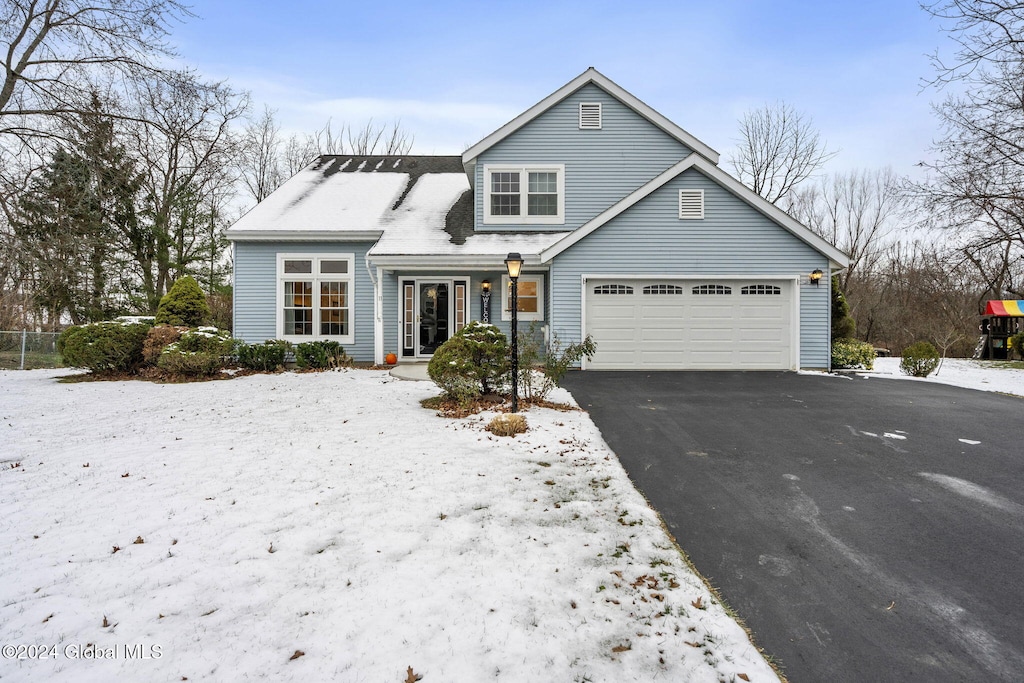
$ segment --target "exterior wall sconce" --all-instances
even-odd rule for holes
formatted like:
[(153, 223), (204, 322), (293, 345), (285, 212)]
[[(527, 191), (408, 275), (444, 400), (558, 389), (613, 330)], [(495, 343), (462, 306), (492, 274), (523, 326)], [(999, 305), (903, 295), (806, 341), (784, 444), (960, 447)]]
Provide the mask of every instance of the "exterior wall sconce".
[(489, 280), (483, 280), (481, 283), (481, 320), (485, 323), (490, 323), (490, 310), (491, 288), (491, 284)]
[(809, 274), (809, 281), (817, 287), (823, 276), (823, 271), (820, 269), (816, 269)]
[(511, 353), (512, 379), (511, 412), (515, 414), (518, 410), (518, 339), (517, 321), (518, 315), (518, 287), (517, 283), (523, 263), (522, 255), (516, 252), (510, 252), (504, 261), (511, 284)]

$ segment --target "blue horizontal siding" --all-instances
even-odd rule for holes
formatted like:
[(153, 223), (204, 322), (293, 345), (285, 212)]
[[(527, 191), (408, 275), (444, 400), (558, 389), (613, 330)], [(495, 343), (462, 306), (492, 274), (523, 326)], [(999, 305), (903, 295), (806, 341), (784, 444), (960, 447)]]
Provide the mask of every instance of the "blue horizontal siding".
[(345, 351), (358, 362), (373, 362), (373, 287), (366, 269), (365, 256), (372, 243), (280, 242), (235, 242), (234, 250), (234, 336), (249, 343), (258, 343), (280, 336), (276, 329), (277, 295), (277, 254), (282, 253), (354, 253), (354, 294), (353, 298), (354, 342), (345, 344)]
[[(483, 193), (488, 190), (483, 166), (498, 164), (565, 164), (565, 230), (579, 226), (688, 155), (691, 150), (621, 102), (594, 84), (587, 84), (482, 154), (477, 161), (475, 184), (476, 226), (479, 231), (508, 230), (563, 230), (562, 226), (536, 226), (483, 224)], [(580, 102), (602, 102), (602, 130), (580, 130), (578, 126), (578, 106)]]
[[(581, 276), (585, 274), (734, 275), (805, 276), (817, 267), (828, 272), (827, 258), (695, 169), (690, 169), (556, 257), (551, 265), (552, 329), (564, 339), (576, 341), (581, 338)], [(802, 284), (800, 290), (800, 367), (825, 369), (829, 363), (829, 287)], [(685, 188), (704, 189), (705, 215), (704, 220), (678, 220), (678, 191)]]

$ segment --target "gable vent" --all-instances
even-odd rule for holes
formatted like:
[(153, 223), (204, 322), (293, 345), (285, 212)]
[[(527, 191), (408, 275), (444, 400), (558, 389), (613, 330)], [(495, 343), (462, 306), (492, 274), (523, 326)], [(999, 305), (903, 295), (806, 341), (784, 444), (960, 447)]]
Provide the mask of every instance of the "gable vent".
[(679, 219), (704, 219), (704, 189), (681, 189), (679, 192)]
[(602, 129), (602, 107), (601, 103), (579, 103), (579, 129)]

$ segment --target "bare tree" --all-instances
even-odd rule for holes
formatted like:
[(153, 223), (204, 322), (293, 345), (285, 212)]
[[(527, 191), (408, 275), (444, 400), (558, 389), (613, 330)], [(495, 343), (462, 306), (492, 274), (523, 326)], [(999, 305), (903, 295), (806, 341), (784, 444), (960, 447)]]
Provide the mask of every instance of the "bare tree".
[(745, 113), (740, 120), (740, 137), (737, 149), (730, 162), (738, 178), (769, 202), (776, 203), (785, 198), (800, 183), (813, 175), (837, 153), (829, 151), (819, 132), (814, 128), (811, 119), (783, 102), (777, 102)]
[(191, 15), (185, 5), (175, 0), (0, 0), (0, 64), (3, 68), (3, 79), (0, 85), (0, 135), (11, 134), (28, 138), (45, 129), (33, 120), (38, 117), (78, 114), (88, 102), (91, 78), (100, 72), (133, 78), (159, 72), (158, 58), (174, 54), (165, 40), (170, 22)]
[(792, 192), (789, 210), (798, 219), (823, 238), (835, 245), (850, 256), (850, 265), (840, 277), (841, 288), (850, 300), (856, 318), (856, 285), (860, 279), (876, 270), (885, 251), (887, 239), (897, 231), (908, 218), (908, 203), (902, 191), (901, 182), (889, 168), (871, 170), (855, 170), (823, 177), (813, 184)]
[(937, 75), (925, 84), (941, 89), (953, 84), (957, 85), (935, 109), (944, 131), (934, 147), (939, 160), (924, 165), (929, 171), (929, 180), (914, 187), (933, 218), (933, 224), (965, 237), (961, 248), (969, 262), (974, 263), (997, 295), (1005, 291), (1021, 295), (1021, 283), (1009, 277), (1024, 254), (1024, 3), (998, 0), (947, 0), (925, 6), (925, 10), (940, 21), (955, 47), (952, 57), (944, 59), (937, 52), (931, 59)]
[(258, 118), (250, 120), (244, 129), (236, 161), (243, 184), (258, 204), (284, 181), (282, 170), (280, 127), (275, 120), (273, 110), (265, 106), (262, 115)]

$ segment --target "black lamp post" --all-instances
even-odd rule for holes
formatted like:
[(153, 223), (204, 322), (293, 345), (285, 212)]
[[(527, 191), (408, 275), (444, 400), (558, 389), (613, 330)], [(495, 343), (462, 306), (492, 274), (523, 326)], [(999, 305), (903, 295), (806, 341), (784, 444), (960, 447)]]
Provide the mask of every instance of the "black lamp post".
[(518, 336), (517, 332), (518, 304), (518, 289), (517, 282), (523, 262), (522, 256), (517, 251), (508, 254), (504, 262), (511, 282), (511, 346), (512, 378), (512, 403), (511, 412), (516, 413), (518, 409)]

